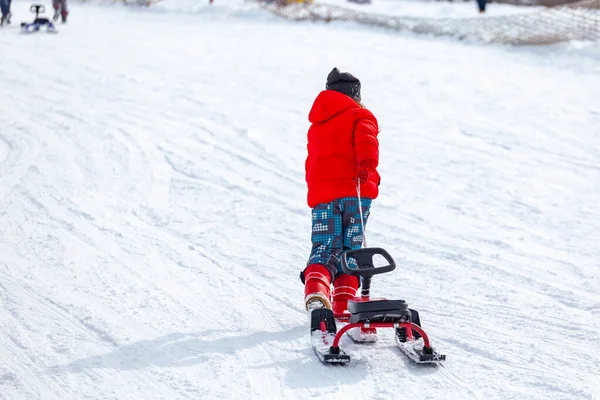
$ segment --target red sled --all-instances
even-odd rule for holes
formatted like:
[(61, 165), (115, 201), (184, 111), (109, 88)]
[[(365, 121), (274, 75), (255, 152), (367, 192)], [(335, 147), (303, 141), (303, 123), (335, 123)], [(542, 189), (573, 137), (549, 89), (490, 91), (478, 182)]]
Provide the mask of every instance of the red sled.
[[(373, 275), (394, 271), (396, 266), (394, 260), (386, 250), (379, 248), (362, 248), (364, 249), (346, 251), (341, 256), (341, 265), (344, 272), (349, 275), (359, 276), (361, 280), (361, 292), (360, 297), (355, 297), (348, 302), (348, 313), (334, 314), (331, 310), (324, 308), (313, 310), (311, 314), (311, 336), (312, 346), (316, 354), (322, 362), (334, 364), (345, 364), (350, 362), (351, 358), (340, 346), (340, 340), (346, 332), (353, 328), (393, 328), (396, 343), (400, 350), (411, 360), (417, 363), (439, 363), (446, 360), (446, 356), (437, 352), (431, 345), (428, 335), (422, 328), (418, 312), (409, 308), (405, 300), (390, 300), (370, 297), (371, 279)], [(383, 257), (388, 265), (376, 266), (374, 260), (378, 255)], [(336, 322), (346, 323), (338, 332)], [(350, 262), (354, 268), (349, 267)]]

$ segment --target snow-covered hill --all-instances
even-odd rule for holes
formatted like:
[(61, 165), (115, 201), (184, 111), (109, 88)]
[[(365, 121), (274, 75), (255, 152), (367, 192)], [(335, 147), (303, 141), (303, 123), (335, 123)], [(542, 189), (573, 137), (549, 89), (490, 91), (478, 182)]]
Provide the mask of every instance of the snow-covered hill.
[[(479, 14), (476, 1), (469, 1), (459, 0), (455, 1), (441, 0), (373, 0), (367, 4), (359, 4), (350, 2), (347, 0), (324, 0), (324, 1), (315, 2), (320, 4), (324, 3), (366, 12), (379, 14), (418, 17), (441, 18), (457, 18), (461, 17), (470, 18), (485, 18), (503, 15), (509, 15), (538, 12), (543, 7), (522, 7), (501, 3), (489, 3), (485, 14)], [(188, 1), (186, 0), (174, 0), (177, 1)]]
[[(0, 368), (0, 399), (303, 399), (307, 398), (374, 399), (600, 399), (600, 246), (600, 122), (598, 82), (600, 53), (597, 45), (575, 44), (538, 49), (472, 45), (335, 24), (294, 24), (278, 20), (250, 5), (216, 1), (214, 8), (201, 4), (192, 10), (166, 1), (149, 10), (73, 3), (70, 22), (56, 35), (20, 35), (17, 26), (0, 29)], [(385, 247), (398, 261), (398, 270), (374, 279), (374, 293), (391, 298), (403, 298), (420, 311), (431, 340), (449, 356), (444, 368), (417, 368), (400, 355), (389, 332), (382, 331), (376, 348), (346, 344), (354, 363), (341, 369), (322, 366), (310, 351), (299, 275), (310, 250), (310, 224), (303, 173), (308, 110), (333, 65), (352, 72), (362, 79), (364, 101), (380, 120), (382, 186), (367, 228), (369, 245)], [(15, 2), (13, 22), (31, 19), (26, 2)]]

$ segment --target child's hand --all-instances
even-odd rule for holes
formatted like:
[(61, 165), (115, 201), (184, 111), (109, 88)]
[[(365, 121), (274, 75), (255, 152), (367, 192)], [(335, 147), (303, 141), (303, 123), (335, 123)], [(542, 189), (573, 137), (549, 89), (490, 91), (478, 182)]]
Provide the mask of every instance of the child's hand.
[(358, 182), (361, 183), (365, 183), (372, 174), (373, 172), (371, 168), (359, 167), (357, 175)]

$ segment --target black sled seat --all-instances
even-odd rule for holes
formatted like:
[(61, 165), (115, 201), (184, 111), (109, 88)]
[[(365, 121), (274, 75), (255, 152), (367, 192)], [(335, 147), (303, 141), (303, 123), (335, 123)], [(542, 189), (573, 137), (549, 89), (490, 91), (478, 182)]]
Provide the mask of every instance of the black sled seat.
[[(341, 256), (341, 263), (342, 269), (346, 274), (362, 277), (361, 292), (362, 297), (369, 297), (371, 277), (374, 275), (389, 272), (395, 269), (396, 265), (390, 254), (382, 248), (361, 248), (363, 249), (345, 251)], [(405, 300), (370, 299), (363, 302), (350, 299), (348, 303), (348, 310), (351, 314), (349, 323), (370, 322), (407, 322), (411, 321), (411, 313)], [(348, 262), (352, 259), (354, 260), (356, 267), (351, 269)], [(377, 255), (380, 259), (378, 264), (374, 259)], [(382, 265), (383, 260), (387, 263)]]
[(407, 322), (411, 321), (411, 312), (408, 307), (408, 304), (403, 300), (385, 300), (372, 300), (364, 302), (350, 300), (348, 303), (348, 310), (351, 314), (349, 322), (351, 323), (370, 322)]

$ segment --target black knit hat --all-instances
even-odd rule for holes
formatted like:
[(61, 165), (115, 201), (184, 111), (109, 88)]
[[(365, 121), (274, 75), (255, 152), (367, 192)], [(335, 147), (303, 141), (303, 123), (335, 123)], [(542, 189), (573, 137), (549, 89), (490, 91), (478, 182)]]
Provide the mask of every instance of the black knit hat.
[(329, 74), (327, 78), (326, 87), (327, 90), (334, 90), (342, 93), (358, 101), (362, 100), (361, 99), (361, 85), (360, 80), (351, 74), (347, 72), (341, 73), (336, 66)]

